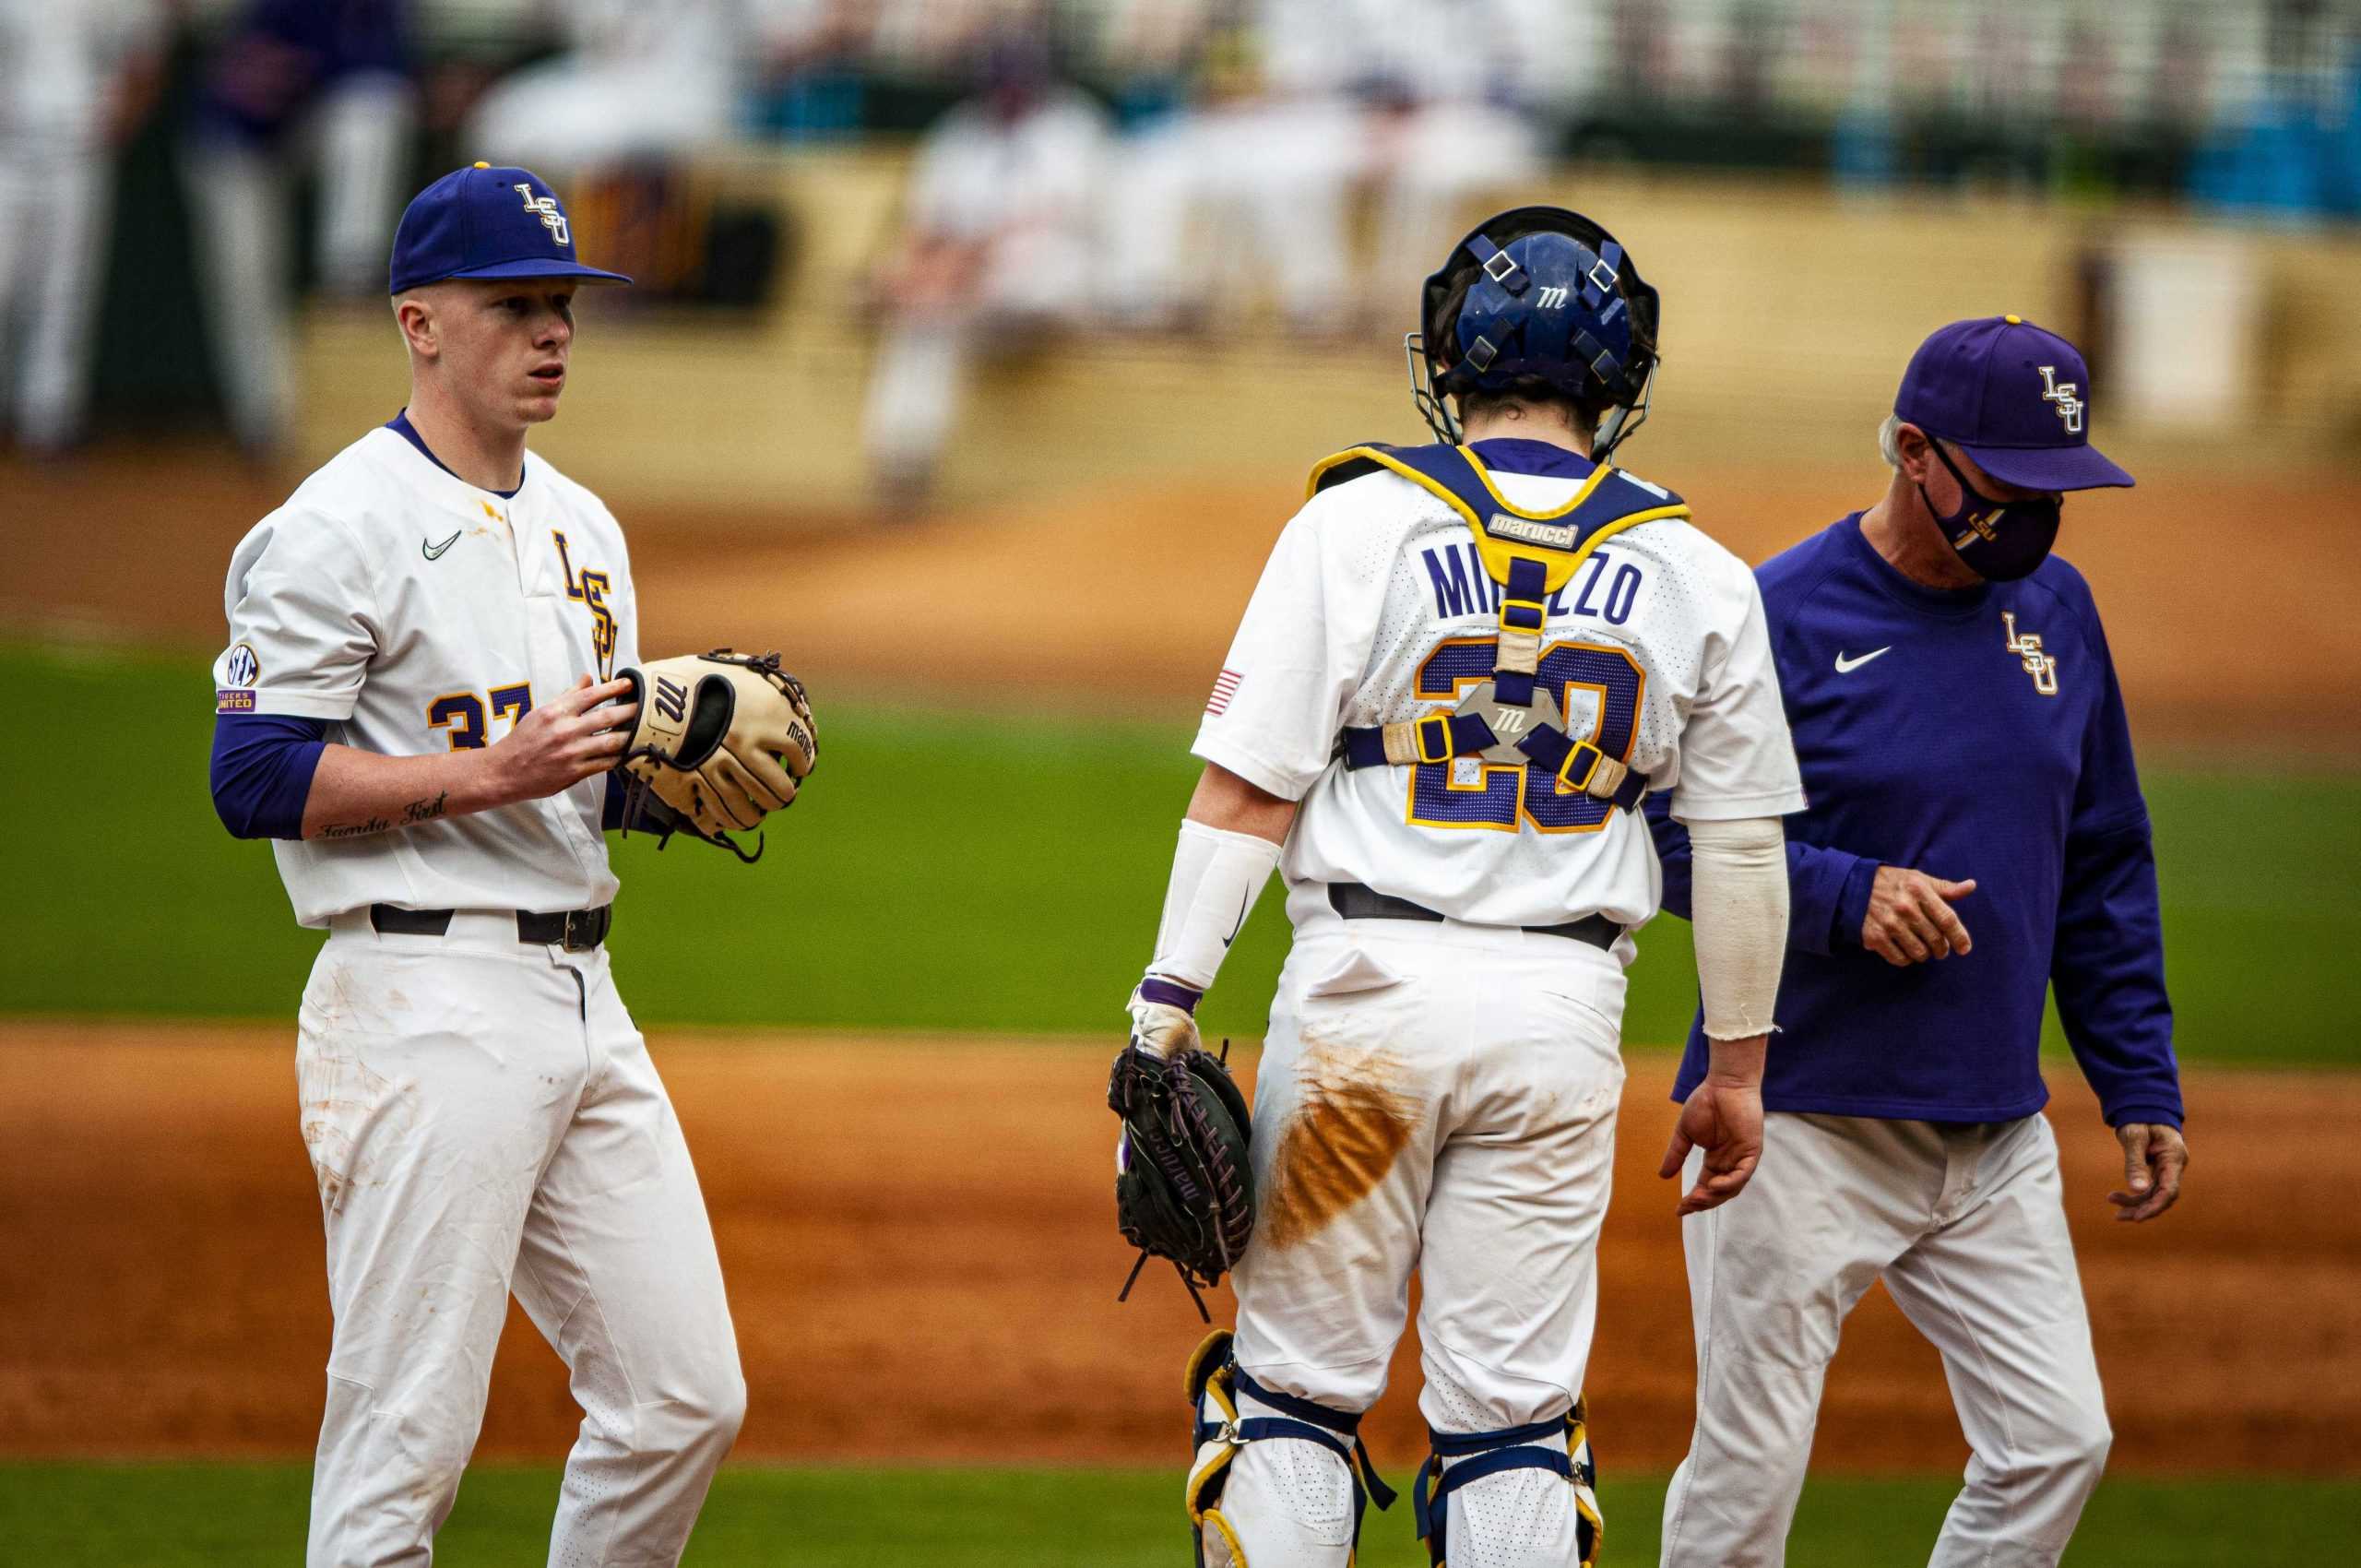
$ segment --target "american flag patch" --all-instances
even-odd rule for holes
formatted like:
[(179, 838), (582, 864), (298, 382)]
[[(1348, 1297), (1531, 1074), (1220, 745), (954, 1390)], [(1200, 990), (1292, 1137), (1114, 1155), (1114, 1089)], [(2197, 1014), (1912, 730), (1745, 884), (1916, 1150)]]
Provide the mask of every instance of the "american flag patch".
[(1220, 672), (1204, 711), (1209, 716), (1218, 717), (1225, 712), (1241, 680), (1240, 674), (1237, 671), (1225, 668)]

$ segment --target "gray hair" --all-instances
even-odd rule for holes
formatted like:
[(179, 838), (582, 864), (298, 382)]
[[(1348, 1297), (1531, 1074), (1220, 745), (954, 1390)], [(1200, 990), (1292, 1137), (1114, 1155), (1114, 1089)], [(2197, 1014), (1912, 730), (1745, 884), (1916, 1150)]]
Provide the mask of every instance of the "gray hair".
[(1889, 413), (1879, 428), (1877, 435), (1879, 450), (1883, 459), (1890, 468), (1899, 471), (1901, 464), (1898, 444), (1898, 431), (1904, 422), (1898, 413)]

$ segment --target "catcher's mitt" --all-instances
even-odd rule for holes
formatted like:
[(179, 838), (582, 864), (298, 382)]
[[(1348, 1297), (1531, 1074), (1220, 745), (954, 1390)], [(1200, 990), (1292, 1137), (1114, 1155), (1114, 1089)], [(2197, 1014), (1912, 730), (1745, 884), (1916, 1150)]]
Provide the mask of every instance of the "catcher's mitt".
[(701, 655), (682, 656), (617, 671), (617, 678), (632, 682), (639, 711), (622, 765), (635, 779), (635, 789), (652, 793), (674, 823), (750, 861), (759, 858), (762, 843), (749, 855), (729, 835), (757, 827), (767, 814), (789, 805), (816, 761), (816, 726), (801, 683), (780, 670), (778, 654), (742, 655), (722, 648)]
[(1227, 1041), (1222, 1060), (1193, 1047), (1169, 1058), (1133, 1043), (1121, 1051), (1111, 1070), (1108, 1103), (1121, 1120), (1116, 1193), (1119, 1229), (1128, 1241), (1142, 1250), (1118, 1300), (1125, 1300), (1150, 1254), (1171, 1261), (1202, 1314), (1211, 1321), (1197, 1289), (1213, 1286), (1235, 1265), (1251, 1237), (1254, 1219), (1254, 1188), (1249, 1157), (1252, 1125), (1248, 1103), (1226, 1070)]

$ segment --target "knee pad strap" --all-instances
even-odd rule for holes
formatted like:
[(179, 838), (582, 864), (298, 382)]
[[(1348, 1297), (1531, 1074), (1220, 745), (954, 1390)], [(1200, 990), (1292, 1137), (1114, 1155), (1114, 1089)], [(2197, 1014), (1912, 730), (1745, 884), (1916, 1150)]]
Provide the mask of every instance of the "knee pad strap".
[[(1595, 1497), (1596, 1471), (1588, 1451), (1585, 1405), (1580, 1400), (1565, 1417), (1487, 1431), (1462, 1433), (1430, 1431), (1432, 1451), (1413, 1489), (1414, 1516), (1419, 1539), (1427, 1543), (1434, 1568), (1443, 1568), (1448, 1503), (1453, 1492), (1477, 1480), (1510, 1470), (1532, 1467), (1554, 1473), (1573, 1485), (1583, 1568), (1595, 1564), (1605, 1528)], [(1540, 1440), (1563, 1434), (1566, 1450), (1539, 1446)], [(1445, 1469), (1445, 1458), (1461, 1461)]]
[[(1336, 1411), (1294, 1396), (1264, 1388), (1238, 1368), (1230, 1350), (1232, 1335), (1216, 1329), (1190, 1359), (1186, 1381), (1192, 1412), (1192, 1438), (1195, 1445), (1220, 1444), (1216, 1455), (1191, 1472), (1185, 1499), (1192, 1522), (1200, 1531), (1210, 1519), (1230, 1543), (1235, 1559), (1242, 1564), (1245, 1557), (1216, 1507), (1230, 1461), (1246, 1443), (1274, 1438), (1310, 1441), (1326, 1449), (1343, 1460), (1350, 1476), (1354, 1500), (1354, 1542), (1357, 1550), (1361, 1517), (1371, 1500), (1382, 1511), (1390, 1508), (1397, 1495), (1375, 1471), (1358, 1434), (1359, 1415)], [(1238, 1402), (1240, 1394), (1283, 1414), (1240, 1418)], [(1209, 1402), (1218, 1419), (1207, 1419), (1204, 1407)]]
[(1240, 1442), (1273, 1436), (1306, 1439), (1321, 1443), (1345, 1460), (1353, 1476), (1358, 1507), (1363, 1498), (1375, 1503), (1380, 1511), (1389, 1510), (1398, 1495), (1378, 1476), (1358, 1432), (1360, 1415), (1335, 1411), (1303, 1398), (1263, 1387), (1231, 1362), (1235, 1390), (1269, 1408), (1286, 1412), (1284, 1417), (1251, 1418), (1237, 1423)]

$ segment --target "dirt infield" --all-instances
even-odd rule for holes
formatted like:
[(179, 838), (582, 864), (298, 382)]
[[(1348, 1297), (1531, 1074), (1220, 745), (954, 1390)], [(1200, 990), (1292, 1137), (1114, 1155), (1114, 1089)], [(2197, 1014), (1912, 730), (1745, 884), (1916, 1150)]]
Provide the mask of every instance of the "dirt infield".
[[(654, 653), (692, 646), (780, 647), (813, 685), (977, 704), (1121, 693), (1136, 711), (1187, 716), (1205, 691), (1274, 537), (1301, 494), (1296, 474), (1022, 498), (900, 526), (872, 527), (855, 517), (698, 509), (637, 510), (625, 517), (643, 603), (643, 646)], [(2272, 764), (2295, 753), (2361, 759), (2361, 734), (2344, 718), (2361, 699), (2361, 621), (2346, 612), (2361, 583), (2360, 481), (2332, 477), (2227, 477), (2196, 469), (2149, 476), (2138, 491), (2075, 496), (2060, 548), (2092, 577), (2142, 742), (2257, 745)], [(17, 554), (0, 588), (0, 624), (217, 646), (223, 633), (220, 586), (232, 545), (285, 495), (296, 476), (267, 476), (168, 450), (104, 454), (56, 469), (0, 458), (0, 517), (30, 520), (47, 547)], [(1872, 502), (1882, 478), (1873, 466), (1820, 472), (1703, 471), (1680, 475), (1700, 523), (1748, 561), (1762, 560), (1850, 508)], [(2227, 553), (2225, 539), (2260, 540), (2269, 547)]]
[[(1128, 1261), (1111, 1230), (1102, 1049), (1022, 1041), (670, 1034), (656, 1039), (716, 1220), (753, 1399), (742, 1454), (805, 1459), (1172, 1461), (1180, 1442), (1179, 1366), (1201, 1330), (1175, 1283), (1152, 1277), (1129, 1308), (1112, 1300)], [(284, 1029), (0, 1024), (0, 1453), (221, 1455), (306, 1453), (317, 1426), (327, 1327), (315, 1192), (296, 1132), (291, 1044)], [(2195, 1163), (2189, 1199), (2158, 1225), (2133, 1229), (2106, 1220), (2114, 1147), (2080, 1085), (2059, 1087), (2068, 1185), (2124, 1467), (2354, 1470), (2361, 1465), (2361, 1213), (2325, 1179), (2313, 1130), (2361, 1120), (2361, 1077), (2191, 1072)], [(1663, 1467), (1678, 1458), (1686, 1436), (1691, 1351), (1671, 1193), (1651, 1174), (1670, 1121), (1667, 1056), (1642, 1054), (1627, 1096), (1592, 1395), (1606, 1463)], [(1935, 1359), (1880, 1293), (1856, 1315), (1831, 1380), (1817, 1459), (1848, 1467), (1950, 1467), (1964, 1457)], [(486, 1452), (555, 1457), (576, 1422), (555, 1359), (518, 1316), (502, 1345), (482, 1443)], [(1370, 1430), (1378, 1456), (1398, 1472), (1418, 1450), (1415, 1354), (1406, 1348)]]

